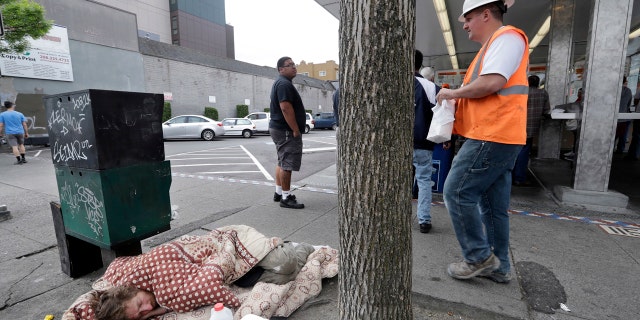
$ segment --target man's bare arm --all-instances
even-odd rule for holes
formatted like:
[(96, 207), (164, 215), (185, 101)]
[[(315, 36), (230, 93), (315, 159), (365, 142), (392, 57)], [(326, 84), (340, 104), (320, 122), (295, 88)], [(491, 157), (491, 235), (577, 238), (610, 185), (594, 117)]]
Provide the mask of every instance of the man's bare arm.
[(280, 107), (286, 122), (292, 130), (293, 132), (294, 137), (296, 137), (300, 135), (300, 130), (298, 127), (297, 122), (295, 117), (295, 113), (293, 107), (291, 103), (287, 101), (283, 101), (281, 102), (280, 103)]

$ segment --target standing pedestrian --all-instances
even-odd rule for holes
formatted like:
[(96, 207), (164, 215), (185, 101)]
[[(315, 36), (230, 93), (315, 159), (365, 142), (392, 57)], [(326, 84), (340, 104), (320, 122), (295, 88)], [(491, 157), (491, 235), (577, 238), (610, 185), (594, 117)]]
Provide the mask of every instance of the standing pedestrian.
[[(617, 139), (617, 145), (615, 153), (622, 154), (624, 153), (626, 146), (629, 125), (631, 121), (628, 119), (619, 119), (617, 124), (615, 136), (614, 140)], [(621, 95), (619, 109), (619, 113), (628, 113), (632, 104), (633, 99), (633, 95), (631, 91), (628, 87), (627, 77), (623, 75), (623, 85), (621, 91)]]
[(300, 171), (303, 145), (300, 129), (305, 127), (306, 121), (306, 112), (299, 93), (293, 85), (292, 80), (297, 74), (296, 65), (290, 57), (281, 57), (277, 63), (277, 69), (280, 75), (273, 85), (270, 97), (270, 112), (271, 118), (269, 126), (269, 131), (277, 151), (277, 163), (275, 171), (276, 189), (273, 199), (280, 202), (280, 206), (286, 208), (300, 209), (304, 208), (304, 204), (298, 203), (295, 196), (291, 192), (290, 188), (292, 171)]
[(510, 282), (509, 237), (509, 217), (507, 211), (510, 199), (512, 169), (519, 151), (526, 142), (528, 43), (528, 39), (523, 31), (512, 26), (503, 26), (503, 15), (515, 0), (465, 0), (459, 21), (464, 22), (464, 28), (470, 40), (481, 43), (482, 47), (468, 68), (463, 81), (463, 86), (457, 89), (441, 89), (436, 100), (458, 99), (453, 132), (467, 138), (454, 160), (444, 186), (444, 198), (457, 238), (462, 250), (464, 261), (449, 264), (447, 271), (452, 278), (467, 279), (477, 276), (485, 276), (496, 282), (505, 283)]
[(433, 92), (433, 100), (435, 100), (435, 87), (433, 83), (423, 78), (419, 72), (423, 61), (423, 55), (419, 50), (415, 50), (414, 69), (415, 67), (414, 92), (414, 109), (415, 107), (413, 134), (413, 165), (415, 169), (415, 183), (418, 187), (417, 208), (417, 215), (419, 227), (421, 233), (428, 233), (432, 227), (430, 211), (432, 199), (432, 163), (434, 143), (426, 139), (433, 116), (432, 108), (434, 103), (429, 99), (426, 86), (431, 84)]
[(15, 110), (16, 105), (10, 101), (5, 101), (4, 106), (7, 111), (0, 113), (0, 135), (4, 128), (7, 141), (12, 148), (12, 151), (17, 160), (14, 164), (19, 165), (26, 163), (24, 142), (25, 138), (28, 138), (28, 129), (26, 119), (23, 114)]
[(530, 153), (533, 141), (533, 137), (538, 136), (543, 115), (550, 113), (550, 105), (548, 93), (545, 89), (539, 88), (540, 78), (534, 74), (528, 77), (529, 88), (527, 104), (527, 123), (526, 130), (527, 136), (526, 143), (519, 153), (513, 170), (512, 179), (513, 185), (518, 186), (528, 186), (532, 184), (528, 177), (528, 166)]

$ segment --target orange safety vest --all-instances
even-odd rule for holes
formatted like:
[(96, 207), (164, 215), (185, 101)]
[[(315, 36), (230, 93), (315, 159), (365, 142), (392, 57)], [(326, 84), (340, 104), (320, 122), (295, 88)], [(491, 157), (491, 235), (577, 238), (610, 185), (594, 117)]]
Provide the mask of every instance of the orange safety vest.
[(506, 26), (497, 30), (477, 54), (466, 73), (462, 84), (466, 85), (478, 78), (481, 73), (484, 56), (488, 48), (499, 35), (512, 30), (521, 34), (525, 41), (525, 46), (521, 62), (517, 70), (508, 80), (503, 88), (493, 94), (480, 98), (458, 98), (453, 133), (472, 139), (508, 144), (515, 144), (524, 145), (526, 141), (526, 128), (528, 85), (527, 74), (529, 59), (529, 51), (528, 40), (523, 31), (512, 26)]

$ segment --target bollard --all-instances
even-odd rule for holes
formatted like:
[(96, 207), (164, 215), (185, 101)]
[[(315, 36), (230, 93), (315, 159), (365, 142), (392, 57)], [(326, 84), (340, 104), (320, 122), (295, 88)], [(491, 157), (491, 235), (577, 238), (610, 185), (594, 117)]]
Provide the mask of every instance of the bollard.
[(6, 205), (0, 205), (0, 222), (8, 220), (12, 218), (12, 217), (9, 210), (8, 210)]

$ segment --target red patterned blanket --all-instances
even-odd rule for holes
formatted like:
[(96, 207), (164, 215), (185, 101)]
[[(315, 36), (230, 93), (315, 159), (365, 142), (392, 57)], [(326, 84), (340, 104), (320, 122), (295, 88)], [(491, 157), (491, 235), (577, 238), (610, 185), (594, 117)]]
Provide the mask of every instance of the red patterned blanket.
[(116, 285), (132, 285), (140, 289), (154, 292), (158, 304), (175, 311), (159, 317), (159, 319), (208, 319), (210, 306), (219, 302), (236, 309), (235, 315), (236, 319), (250, 313), (265, 317), (289, 315), (310, 298), (319, 294), (322, 286), (320, 279), (337, 275), (337, 251), (330, 248), (320, 248), (310, 255), (305, 266), (295, 280), (283, 285), (259, 283), (250, 290), (235, 288), (231, 290), (227, 285), (241, 277), (277, 246), (283, 242), (280, 238), (268, 238), (249, 226), (230, 226), (217, 229), (204, 236), (185, 236), (157, 247), (139, 256), (117, 258), (107, 269), (103, 277), (94, 283), (94, 290), (80, 297), (63, 315), (62, 320), (91, 320), (95, 318), (91, 305), (99, 298), (100, 292)]

